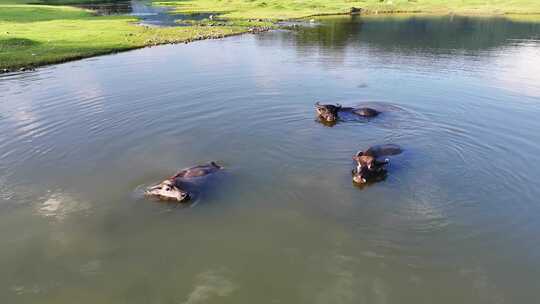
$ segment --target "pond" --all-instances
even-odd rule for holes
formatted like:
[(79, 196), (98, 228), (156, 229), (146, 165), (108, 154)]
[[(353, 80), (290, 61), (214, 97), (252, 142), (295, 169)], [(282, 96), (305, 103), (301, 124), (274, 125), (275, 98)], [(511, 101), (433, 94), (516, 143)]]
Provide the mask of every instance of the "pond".
[[(179, 45), (162, 46), (45, 67), (34, 72), (0, 75), (0, 298), (6, 303), (468, 303), (532, 303), (537, 298), (540, 270), (540, 131), (540, 24), (499, 18), (385, 16), (323, 18), (316, 26)], [(200, 196), (189, 204), (162, 203), (145, 199), (140, 191), (183, 168), (215, 159), (227, 169), (203, 186)], [(405, 152), (391, 159), (386, 180), (361, 188), (351, 184), (352, 156), (359, 150), (381, 143), (401, 144)], [(371, 120), (343, 121), (329, 128), (315, 120), (314, 102), (339, 102), (347, 106), (370, 104), (384, 110), (381, 116)]]

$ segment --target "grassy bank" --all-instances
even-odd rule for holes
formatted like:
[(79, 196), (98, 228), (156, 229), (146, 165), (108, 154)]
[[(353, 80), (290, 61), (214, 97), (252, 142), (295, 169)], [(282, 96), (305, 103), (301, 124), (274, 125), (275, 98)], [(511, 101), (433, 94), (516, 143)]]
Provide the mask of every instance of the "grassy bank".
[(36, 66), (60, 62), (159, 44), (184, 42), (194, 40), (227, 36), (248, 31), (248, 27), (235, 25), (206, 27), (195, 26), (191, 27), (159, 28), (153, 28), (136, 25), (136, 19), (132, 17), (118, 16), (95, 16), (87, 11), (70, 7), (54, 6), (28, 5), (20, 4), (12, 5), (0, 4), (0, 70), (13, 70), (23, 67)]
[(540, 0), (382, 0), (297, 0), (293, 1), (277, 0), (163, 0), (158, 3), (175, 6), (179, 12), (217, 12), (228, 18), (259, 18), (280, 19), (299, 18), (316, 15), (341, 14), (349, 12), (352, 7), (361, 8), (367, 13), (390, 13), (394, 12), (407, 13), (427, 13), (446, 14), (450, 13), (467, 14), (540, 14)]
[(173, 6), (176, 11), (184, 13), (211, 12), (234, 21), (213, 26), (192, 26), (169, 28), (152, 28), (136, 25), (136, 18), (124, 16), (96, 16), (88, 11), (71, 7), (43, 5), (30, 5), (28, 1), (50, 4), (62, 4), (78, 2), (94, 2), (103, 0), (0, 0), (0, 70), (42, 65), (159, 44), (184, 42), (199, 39), (221, 37), (246, 32), (252, 27), (266, 25), (244, 21), (248, 19), (287, 19), (329, 14), (340, 14), (349, 12), (352, 7), (361, 8), (367, 13), (406, 12), (476, 14), (527, 14), (540, 13), (540, 0), (361, 0), (294, 0), (157, 0), (159, 4)]

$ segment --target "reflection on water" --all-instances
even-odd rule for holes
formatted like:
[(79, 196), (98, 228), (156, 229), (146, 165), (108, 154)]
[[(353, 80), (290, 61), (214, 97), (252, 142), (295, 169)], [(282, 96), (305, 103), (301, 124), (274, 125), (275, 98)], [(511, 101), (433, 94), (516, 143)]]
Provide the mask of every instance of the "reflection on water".
[(77, 212), (81, 212), (89, 209), (91, 207), (85, 202), (80, 202), (68, 194), (60, 192), (56, 192), (49, 194), (43, 198), (43, 203), (39, 207), (38, 211), (42, 216), (55, 218), (56, 219), (61, 220), (68, 216), (72, 213)]
[[(58, 303), (136, 303), (253, 303), (253, 298), (272, 303), (532, 303), (536, 298), (540, 256), (538, 206), (540, 171), (540, 73), (534, 73), (540, 64), (539, 24), (512, 22), (502, 18), (383, 17), (379, 18), (325, 18), (320, 25), (293, 31), (278, 31), (182, 45), (159, 47), (46, 67), (35, 72), (4, 75), (0, 78), (0, 243), (0, 298), (7, 303), (53, 302)], [(173, 174), (176, 170), (213, 159), (228, 168), (218, 182), (209, 184), (192, 208), (176, 208), (146, 200), (138, 194), (140, 185), (147, 185)], [(378, 142), (400, 144), (406, 151), (392, 160), (386, 181), (360, 189), (351, 184), (352, 154)], [(346, 121), (328, 129), (315, 120), (314, 102), (318, 100), (346, 105), (369, 104), (385, 109), (382, 116), (369, 121)]]
[[(353, 16), (347, 19), (332, 17), (323, 18), (324, 24), (316, 29), (301, 27), (295, 32), (295, 43), (298, 48), (317, 46), (327, 49), (337, 51), (345, 49), (354, 45), (361, 45), (365, 44), (377, 49), (378, 52), (395, 52), (415, 54), (422, 52), (440, 55), (452, 51), (482, 51), (520, 43), (527, 40), (534, 41), (540, 39), (540, 23), (513, 22), (503, 17), (481, 18), (459, 16), (447, 17), (417, 17), (389, 16), (367, 17)], [(290, 40), (285, 36), (276, 36), (272, 38)]]

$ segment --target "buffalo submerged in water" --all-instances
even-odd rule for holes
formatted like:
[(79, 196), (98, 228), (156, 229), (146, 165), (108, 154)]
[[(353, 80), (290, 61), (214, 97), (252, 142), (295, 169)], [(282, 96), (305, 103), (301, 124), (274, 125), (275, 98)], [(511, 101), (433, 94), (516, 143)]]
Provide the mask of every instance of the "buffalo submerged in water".
[(360, 151), (352, 158), (356, 163), (356, 165), (352, 172), (353, 176), (353, 182), (357, 184), (366, 184), (366, 183), (379, 181), (385, 178), (387, 174), (386, 166), (389, 162), (388, 156), (401, 154), (403, 151), (400, 146), (393, 144), (387, 144), (383, 145), (379, 145), (373, 146), (364, 151)]
[(191, 199), (193, 195), (185, 188), (188, 188), (199, 179), (215, 173), (223, 169), (223, 167), (212, 161), (206, 164), (184, 169), (180, 171), (176, 174), (158, 184), (147, 189), (144, 194), (148, 197), (156, 198), (160, 200), (169, 201), (185, 202)]
[(333, 124), (337, 122), (340, 118), (340, 116), (346, 116), (344, 115), (361, 117), (368, 118), (372, 118), (378, 116), (381, 112), (372, 108), (366, 107), (360, 107), (356, 108), (352, 107), (344, 107), (339, 104), (322, 104), (318, 102), (315, 105), (316, 112), (319, 120), (324, 123)]

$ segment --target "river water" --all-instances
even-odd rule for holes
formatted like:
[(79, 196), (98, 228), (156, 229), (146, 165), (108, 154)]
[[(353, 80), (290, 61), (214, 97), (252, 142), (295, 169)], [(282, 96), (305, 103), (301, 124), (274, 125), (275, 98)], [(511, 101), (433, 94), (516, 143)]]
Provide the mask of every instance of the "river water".
[[(325, 18), (316, 26), (179, 45), (156, 47), (46, 67), (33, 72), (0, 75), (0, 297), (2, 303), (473, 303), (535, 303), (540, 285), (540, 24), (492, 18), (386, 16), (369, 18)], [(140, 190), (173, 174), (176, 170), (215, 159), (227, 169), (201, 187), (199, 196), (190, 204), (178, 205), (145, 200)], [(352, 155), (357, 151), (379, 143), (394, 143), (403, 146), (404, 153), (391, 159), (387, 180), (360, 189), (351, 183)], [(330, 128), (316, 121), (313, 104), (317, 101), (355, 106), (367, 103), (384, 110), (381, 116), (369, 121), (343, 121)]]
[(206, 13), (184, 14), (174, 13), (173, 7), (154, 5), (148, 0), (133, 0), (129, 1), (121, 0), (123, 1), (89, 3), (72, 5), (75, 7), (90, 10), (96, 15), (102, 16), (113, 15), (127, 15), (135, 17), (139, 20), (138, 23), (143, 26), (166, 27), (187, 26), (181, 22), (184, 20), (194, 21), (207, 19), (214, 14), (210, 13)]

